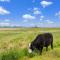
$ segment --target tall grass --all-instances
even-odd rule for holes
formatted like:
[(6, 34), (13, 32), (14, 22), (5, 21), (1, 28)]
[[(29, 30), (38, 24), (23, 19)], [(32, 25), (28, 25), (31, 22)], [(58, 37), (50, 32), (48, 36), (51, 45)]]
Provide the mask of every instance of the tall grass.
[[(60, 30), (59, 32), (60, 28), (59, 29), (55, 28), (57, 29), (53, 28), (49, 29), (51, 28), (46, 29), (48, 28), (43, 29), (42, 27), (42, 29), (38, 28), (29, 28), (25, 29), (26, 28), (17, 30), (13, 30), (9, 31), (11, 30), (7, 31), (9, 30), (5, 31), (0, 31), (0, 60), (60, 60)], [(41, 34), (39, 33), (43, 33), (46, 32), (51, 32), (53, 34), (54, 42), (54, 48), (55, 49), (51, 50), (50, 46), (48, 51), (47, 53), (44, 47), (42, 55), (40, 55), (38, 54), (40, 53), (35, 51), (34, 53), (30, 54), (28, 52), (28, 45), (31, 41), (35, 39), (36, 35)]]

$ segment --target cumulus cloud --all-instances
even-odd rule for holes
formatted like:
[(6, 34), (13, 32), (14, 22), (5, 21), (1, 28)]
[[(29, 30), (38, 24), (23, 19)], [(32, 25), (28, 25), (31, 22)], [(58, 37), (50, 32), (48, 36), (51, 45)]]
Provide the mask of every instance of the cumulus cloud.
[(59, 11), (54, 15), (60, 18), (60, 11)]
[(0, 22), (0, 26), (10, 26), (10, 19), (4, 19), (2, 20), (4, 21)]
[(36, 8), (35, 6), (33, 10), (38, 10), (37, 6)]
[(44, 17), (42, 14), (40, 17), (40, 21), (42, 21)]
[(37, 8), (32, 9), (35, 11), (32, 12), (36, 15), (41, 14), (41, 11)]
[(10, 26), (10, 23), (6, 22), (0, 22), (0, 26)]
[(35, 10), (34, 13), (35, 14), (37, 15), (41, 13), (39, 10)]
[(40, 2), (43, 8), (47, 7), (48, 6), (53, 4), (53, 2), (47, 1), (42, 1)]
[(10, 21), (10, 19), (6, 19), (3, 21), (8, 22)]
[(26, 19), (22, 21), (25, 23), (29, 21)]
[(10, 14), (10, 12), (2, 7), (0, 5), (0, 15)]
[(41, 21), (44, 19), (40, 18), (40, 22)]
[(54, 22), (50, 20), (47, 20), (45, 21), (49, 24), (53, 24)]
[(29, 14), (26, 14), (22, 16), (24, 19), (29, 19), (30, 20), (35, 19), (35, 16), (33, 16)]
[(42, 15), (39, 17), (43, 19), (45, 17)]
[(0, 0), (0, 2), (10, 2), (10, 0)]
[(42, 20), (44, 21), (40, 21), (37, 25), (39, 27), (54, 27), (55, 23), (54, 21), (50, 20)]

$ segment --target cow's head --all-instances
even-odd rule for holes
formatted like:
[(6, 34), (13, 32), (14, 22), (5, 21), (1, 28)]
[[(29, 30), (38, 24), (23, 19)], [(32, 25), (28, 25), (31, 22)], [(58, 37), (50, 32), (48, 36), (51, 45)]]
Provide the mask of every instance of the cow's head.
[(33, 46), (32, 43), (29, 43), (29, 45), (28, 52), (31, 53), (32, 53), (34, 49), (33, 50)]

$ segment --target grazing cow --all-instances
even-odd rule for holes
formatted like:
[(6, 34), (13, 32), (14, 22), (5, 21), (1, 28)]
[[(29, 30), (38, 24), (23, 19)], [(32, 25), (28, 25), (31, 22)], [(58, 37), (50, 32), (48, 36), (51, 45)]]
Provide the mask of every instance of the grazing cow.
[(43, 47), (46, 47), (46, 51), (48, 51), (48, 46), (51, 45), (51, 49), (53, 49), (53, 35), (50, 33), (42, 33), (44, 34), (39, 34), (35, 39), (35, 40), (30, 43), (29, 46), (28, 52), (31, 53), (33, 52), (31, 51), (34, 51), (36, 49), (40, 51), (40, 54), (42, 54), (42, 51)]

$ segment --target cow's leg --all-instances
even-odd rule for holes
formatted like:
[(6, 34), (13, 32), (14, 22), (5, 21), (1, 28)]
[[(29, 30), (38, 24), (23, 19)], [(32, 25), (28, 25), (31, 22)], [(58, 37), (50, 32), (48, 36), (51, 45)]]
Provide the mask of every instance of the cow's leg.
[(42, 48), (41, 46), (40, 51), (40, 55), (42, 55), (43, 46)]
[(53, 42), (51, 42), (51, 49), (53, 49)]
[(48, 46), (46, 46), (46, 51), (48, 51)]

